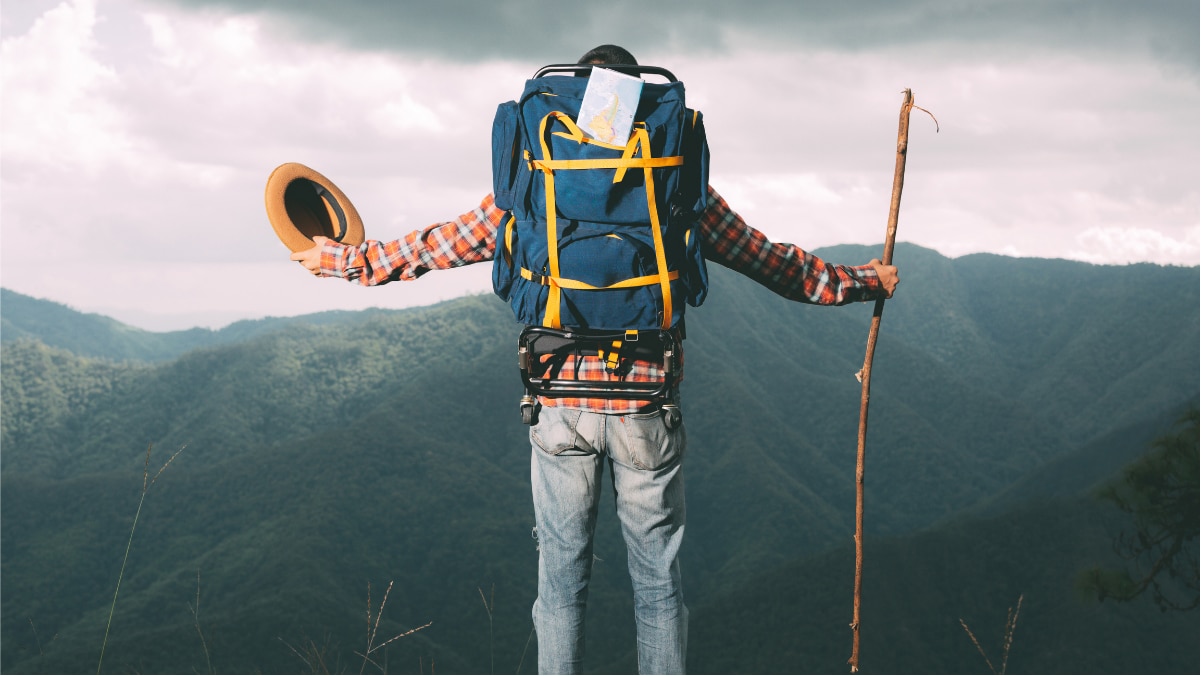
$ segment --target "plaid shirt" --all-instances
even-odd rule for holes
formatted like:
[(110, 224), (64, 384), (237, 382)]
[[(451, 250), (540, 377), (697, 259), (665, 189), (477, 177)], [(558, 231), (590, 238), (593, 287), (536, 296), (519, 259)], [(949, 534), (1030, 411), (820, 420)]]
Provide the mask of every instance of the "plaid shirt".
[[(882, 292), (878, 277), (872, 267), (832, 265), (794, 245), (774, 243), (745, 223), (713, 188), (709, 187), (706, 206), (698, 221), (705, 258), (743, 274), (785, 298), (809, 304), (838, 305), (874, 299)], [(493, 260), (497, 235), (507, 212), (496, 207), (490, 193), (478, 207), (450, 222), (438, 223), (388, 242), (369, 240), (355, 248), (328, 241), (321, 251), (321, 273), (371, 287), (397, 280), (414, 280), (431, 270), (451, 268)], [(544, 399), (542, 404), (573, 407), (601, 413), (626, 414), (646, 409), (648, 401), (562, 398), (555, 400)], [(564, 366), (562, 373), (577, 373), (580, 380), (606, 380), (619, 377), (608, 373), (599, 357), (585, 356), (576, 364), (574, 358)], [(661, 379), (663, 371), (652, 362), (637, 362), (623, 378), (628, 381), (651, 382)]]

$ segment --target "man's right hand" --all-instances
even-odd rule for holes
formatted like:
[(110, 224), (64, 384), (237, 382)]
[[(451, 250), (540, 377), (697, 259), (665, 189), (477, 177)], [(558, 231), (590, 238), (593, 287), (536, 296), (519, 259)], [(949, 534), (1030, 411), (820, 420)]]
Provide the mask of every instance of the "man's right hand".
[(878, 259), (873, 259), (868, 263), (875, 271), (885, 292), (885, 298), (891, 298), (899, 282), (899, 277), (895, 266), (882, 264)]
[(321, 236), (315, 236), (313, 239), (316, 245), (308, 249), (292, 253), (290, 259), (298, 262), (307, 270), (314, 275), (321, 276), (320, 265), (322, 247), (328, 238)]

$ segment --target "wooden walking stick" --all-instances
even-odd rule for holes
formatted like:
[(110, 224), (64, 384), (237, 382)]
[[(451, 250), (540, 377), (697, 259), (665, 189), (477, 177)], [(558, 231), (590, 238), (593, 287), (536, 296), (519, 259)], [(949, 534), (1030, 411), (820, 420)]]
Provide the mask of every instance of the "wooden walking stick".
[[(853, 616), (851, 626), (853, 635), (852, 654), (848, 661), (852, 673), (857, 673), (859, 666), (860, 628), (860, 617), (863, 559), (864, 483), (865, 450), (872, 361), (885, 299), (880, 297), (876, 302), (871, 322), (863, 367), (856, 375), (862, 386), (860, 418), (859, 422), (856, 473), (855, 563)], [(914, 107), (911, 89), (905, 89), (900, 114), (895, 170), (885, 244), (882, 261), (884, 265), (891, 265), (906, 163), (910, 111)]]

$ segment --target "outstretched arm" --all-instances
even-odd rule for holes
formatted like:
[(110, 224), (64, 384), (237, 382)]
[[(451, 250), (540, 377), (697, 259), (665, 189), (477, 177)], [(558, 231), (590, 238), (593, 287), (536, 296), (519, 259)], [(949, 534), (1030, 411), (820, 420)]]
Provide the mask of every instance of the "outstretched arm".
[(761, 232), (749, 226), (724, 200), (713, 188), (709, 187), (707, 205), (699, 220), (706, 258), (745, 275), (788, 299), (811, 304), (838, 305), (890, 296), (899, 282), (896, 266), (886, 266), (874, 258), (869, 264), (861, 266), (832, 265), (794, 245), (773, 243)]
[(497, 208), (490, 193), (478, 207), (451, 221), (438, 223), (410, 233), (401, 239), (388, 241), (369, 240), (356, 247), (344, 245), (320, 236), (314, 238), (315, 246), (292, 254), (290, 259), (298, 262), (308, 271), (317, 276), (339, 277), (367, 286), (379, 285), (398, 280), (414, 280), (430, 270), (452, 268), (489, 260), (493, 257), (497, 230), (505, 212)]

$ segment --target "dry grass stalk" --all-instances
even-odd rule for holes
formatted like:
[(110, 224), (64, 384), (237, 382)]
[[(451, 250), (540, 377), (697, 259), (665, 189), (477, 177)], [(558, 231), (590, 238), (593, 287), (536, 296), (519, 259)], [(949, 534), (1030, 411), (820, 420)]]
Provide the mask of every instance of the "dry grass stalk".
[(124, 573), (131, 549), (134, 534), (146, 496), (150, 487), (155, 483), (165, 470), (184, 449), (186, 445), (182, 447), (171, 456), (158, 470), (151, 479), (149, 475), (149, 463), (153, 444), (150, 444), (147, 449), (144, 463), (143, 486), (137, 509), (135, 514), (123, 560), (119, 573), (114, 595), (106, 625), (97, 667), (97, 674), (100, 674), (118, 596)]
[(1015, 607), (1008, 608), (1003, 639), (1000, 671), (998, 671), (991, 661), (977, 638), (962, 618), (958, 619), (961, 625), (983, 658), (993, 674), (1005, 674), (1011, 647), (1020, 609), (1025, 595), (1021, 594)]
[(489, 623), (489, 643), (490, 665), (490, 673), (495, 674), (495, 668), (494, 661), (493, 616), (495, 587), (494, 583), (491, 588), (490, 598), (485, 598), (482, 588), (476, 587), (488, 615)]
[(317, 674), (326, 674), (330, 673), (325, 661), (325, 654), (329, 646), (329, 637), (327, 633), (323, 646), (318, 647), (312, 639), (307, 638), (302, 646), (303, 652), (281, 638), (279, 640), (308, 667), (310, 673)]
[(528, 648), (535, 634), (535, 629), (531, 626), (531, 631), (527, 639), (527, 641), (523, 649), (519, 663), (514, 673), (520, 674)]
[(200, 639), (202, 648), (205, 656), (208, 673), (214, 673), (212, 666), (210, 652), (208, 648), (206, 639), (201, 629), (198, 617), (198, 613), (200, 602), (200, 572), (198, 569), (197, 574), (197, 585), (195, 606), (189, 604), (189, 608), (192, 614), (194, 621), (194, 626)]
[(371, 586), (368, 582), (367, 601), (367, 615), (368, 633), (366, 650), (362, 653), (355, 653), (364, 658), (360, 670), (360, 675), (364, 671), (368, 662), (384, 673), (385, 668), (369, 656), (399, 639), (413, 634), (432, 625), (432, 621), (420, 626), (398, 634), (379, 644), (375, 644), (379, 626), (380, 619), (386, 605), (387, 599), (393, 586), (393, 581), (390, 581), (378, 609), (373, 618), (371, 596)]

